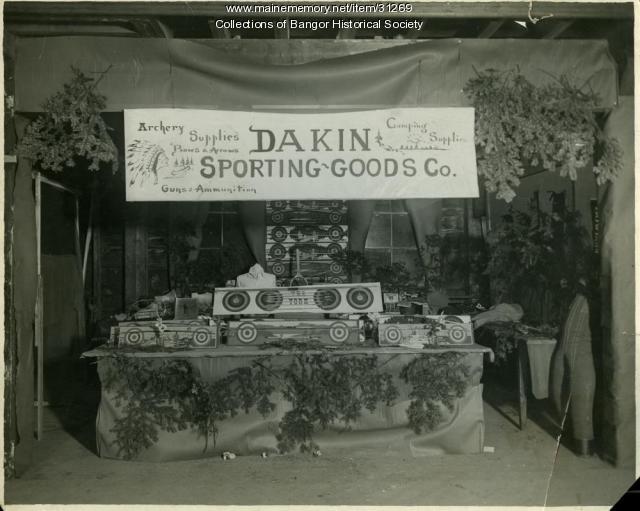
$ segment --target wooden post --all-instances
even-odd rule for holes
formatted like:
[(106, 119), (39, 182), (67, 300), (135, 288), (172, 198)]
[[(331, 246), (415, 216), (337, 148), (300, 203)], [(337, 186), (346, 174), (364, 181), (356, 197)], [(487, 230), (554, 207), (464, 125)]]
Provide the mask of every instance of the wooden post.
[(43, 301), (42, 286), (41, 263), (41, 197), (41, 177), (38, 172), (35, 176), (35, 209), (36, 237), (37, 284), (35, 314), (35, 324), (34, 341), (37, 353), (36, 380), (36, 439), (42, 440), (44, 395), (43, 370), (44, 363), (43, 328)]
[(527, 420), (527, 397), (526, 380), (527, 358), (527, 345), (526, 338), (520, 338), (517, 340), (518, 346), (517, 350), (518, 354), (518, 385), (519, 407), (519, 426), (521, 430), (525, 427)]

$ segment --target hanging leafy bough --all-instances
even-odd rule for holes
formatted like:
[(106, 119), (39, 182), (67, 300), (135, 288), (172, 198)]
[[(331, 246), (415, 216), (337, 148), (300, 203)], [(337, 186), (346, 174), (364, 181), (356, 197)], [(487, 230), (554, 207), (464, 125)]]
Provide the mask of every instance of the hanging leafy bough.
[(449, 411), (453, 411), (456, 399), (460, 398), (465, 394), (470, 370), (463, 360), (466, 355), (461, 353), (448, 352), (440, 354), (424, 354), (410, 362), (401, 372), (401, 378), (408, 384), (413, 387), (408, 396), (412, 399), (407, 412), (410, 427), (418, 434), (435, 429), (443, 420), (441, 405), (445, 406)]
[(622, 151), (617, 140), (606, 137), (596, 121), (595, 110), (600, 103), (596, 93), (572, 85), (565, 76), (543, 86), (532, 85), (518, 70), (501, 71), (490, 69), (482, 72), (476, 71), (477, 76), (467, 82), (464, 91), (475, 108), (475, 138), (480, 150), (478, 158), (478, 173), (486, 178), (485, 185), (489, 192), (497, 192), (497, 197), (509, 202), (515, 197), (514, 188), (518, 186), (527, 165), (559, 172), (561, 176), (576, 180), (579, 171), (592, 164), (599, 184), (612, 180), (622, 167)]
[(97, 85), (108, 70), (100, 74), (98, 78), (89, 77), (76, 68), (72, 67), (73, 78), (63, 86), (63, 90), (48, 98), (43, 106), (43, 113), (28, 125), (24, 135), (18, 146), (18, 154), (35, 161), (42, 170), (62, 171), (64, 167), (75, 167), (77, 158), (85, 158), (89, 163), (89, 170), (98, 171), (101, 162), (111, 163), (113, 172), (117, 171), (118, 160), (116, 148), (108, 133), (109, 129), (99, 114), (106, 108), (106, 97), (96, 92)]

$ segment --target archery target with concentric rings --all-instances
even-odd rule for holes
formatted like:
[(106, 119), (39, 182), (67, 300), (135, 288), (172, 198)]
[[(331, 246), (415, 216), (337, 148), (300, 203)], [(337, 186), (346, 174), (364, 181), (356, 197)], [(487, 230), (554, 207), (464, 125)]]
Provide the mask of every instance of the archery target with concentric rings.
[(340, 213), (332, 212), (329, 215), (329, 220), (331, 224), (340, 224), (342, 220), (342, 216)]
[(343, 238), (344, 234), (344, 231), (338, 226), (333, 226), (335, 227), (331, 227), (328, 231), (328, 235), (331, 241), (339, 241)]
[(276, 259), (282, 259), (284, 258), (286, 254), (286, 250), (284, 246), (278, 243), (272, 246), (269, 253), (270, 253), (271, 258)]
[(332, 341), (338, 343), (344, 343), (348, 338), (350, 334), (349, 327), (343, 322), (335, 322), (331, 324), (329, 331), (329, 336)]
[(348, 304), (355, 309), (360, 310), (366, 309), (371, 306), (374, 300), (373, 293), (368, 289), (364, 287), (359, 286), (354, 288), (349, 289), (346, 296)]
[(459, 326), (456, 325), (448, 327), (448, 331), (449, 339), (456, 343), (460, 343), (465, 341), (467, 337), (467, 332), (464, 327)]
[(328, 245), (327, 249), (327, 253), (332, 256), (338, 255), (342, 253), (343, 249), (341, 245), (337, 243), (332, 243)]
[(265, 311), (273, 311), (277, 309), (281, 306), (283, 301), (283, 297), (281, 292), (277, 290), (263, 290), (258, 293), (256, 297), (256, 305), (260, 308)]
[(278, 227), (274, 227), (271, 231), (271, 238), (276, 242), (280, 242), (285, 241), (288, 235), (287, 229), (281, 226), (276, 226)]
[(314, 302), (316, 306), (323, 310), (331, 310), (337, 308), (341, 301), (341, 295), (336, 289), (332, 288), (319, 288), (314, 293)]
[(222, 301), (225, 309), (233, 313), (242, 311), (248, 306), (250, 302), (250, 298), (248, 294), (244, 291), (232, 291), (225, 294)]
[(384, 339), (387, 343), (392, 344), (397, 344), (401, 341), (403, 337), (401, 329), (396, 326), (388, 326), (384, 331)]
[(341, 265), (338, 263), (334, 262), (330, 264), (329, 269), (331, 273), (337, 274), (341, 274), (343, 269)]
[(278, 211), (274, 211), (271, 215), (271, 219), (273, 223), (279, 224), (283, 222), (284, 218), (284, 214), (282, 212)]
[(258, 332), (254, 324), (246, 322), (239, 325), (236, 334), (238, 339), (243, 343), (248, 344), (254, 341), (257, 337)]
[(284, 209), (286, 206), (286, 202), (284, 201), (272, 201), (270, 205), (271, 205), (272, 209), (277, 210)]
[(274, 275), (279, 276), (285, 274), (286, 270), (286, 268), (284, 264), (279, 262), (275, 262), (272, 266), (271, 270)]
[(198, 346), (206, 346), (210, 344), (210, 340), (211, 336), (210, 332), (205, 328), (197, 328), (192, 334), (192, 341), (193, 345)]
[(130, 345), (138, 345), (142, 343), (144, 339), (144, 335), (142, 331), (138, 329), (130, 329), (125, 335), (125, 342)]

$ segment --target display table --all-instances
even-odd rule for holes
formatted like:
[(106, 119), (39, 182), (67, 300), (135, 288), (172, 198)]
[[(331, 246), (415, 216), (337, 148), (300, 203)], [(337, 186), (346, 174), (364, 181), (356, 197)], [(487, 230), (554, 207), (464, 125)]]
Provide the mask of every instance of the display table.
[[(343, 424), (335, 424), (314, 433), (314, 441), (326, 451), (348, 447), (371, 447), (385, 451), (392, 449), (404, 450), (415, 456), (482, 452), (484, 439), (484, 421), (481, 380), (484, 354), (493, 355), (488, 347), (474, 345), (468, 346), (419, 349), (404, 348), (360, 347), (349, 349), (294, 352), (276, 348), (261, 349), (224, 346), (216, 348), (169, 352), (122, 352), (124, 356), (148, 359), (150, 363), (180, 359), (188, 361), (204, 381), (211, 382), (223, 377), (233, 370), (265, 357), (277, 364), (287, 364), (298, 354), (326, 354), (334, 357), (376, 355), (379, 366), (392, 375), (399, 394), (390, 407), (382, 403), (372, 412), (365, 410), (346, 432)], [(265, 418), (254, 409), (220, 422), (215, 446), (209, 444), (205, 451), (203, 438), (191, 429), (174, 432), (159, 431), (157, 441), (138, 455), (136, 460), (153, 461), (181, 460), (216, 456), (225, 451), (230, 451), (238, 455), (255, 455), (278, 452), (276, 437), (279, 421), (291, 406), (277, 390), (271, 398), (277, 407)], [(462, 353), (461, 362), (468, 367), (468, 378), (464, 395), (455, 401), (452, 412), (442, 405), (443, 420), (434, 430), (417, 434), (408, 427), (407, 409), (411, 401), (408, 395), (412, 388), (399, 377), (402, 369), (419, 355), (449, 352)], [(96, 425), (97, 447), (100, 457), (121, 458), (114, 444), (114, 424), (122, 415), (123, 402), (118, 402), (113, 393), (106, 390), (103, 384)], [(94, 349), (82, 355), (97, 358), (99, 376), (103, 380), (109, 359), (117, 350)]]

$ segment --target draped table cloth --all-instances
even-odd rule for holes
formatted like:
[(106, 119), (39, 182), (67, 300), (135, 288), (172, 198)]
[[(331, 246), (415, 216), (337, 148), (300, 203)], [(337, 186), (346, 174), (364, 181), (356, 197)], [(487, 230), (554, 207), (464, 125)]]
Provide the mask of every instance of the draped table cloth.
[[(331, 356), (377, 355), (380, 367), (393, 375), (399, 394), (390, 407), (381, 402), (373, 413), (366, 410), (346, 431), (343, 424), (335, 424), (323, 431), (319, 430), (314, 433), (314, 441), (326, 452), (352, 447), (377, 449), (383, 452), (395, 451), (418, 456), (482, 453), (484, 445), (484, 421), (481, 380), (484, 353), (492, 355), (491, 349), (477, 345), (469, 346), (417, 349), (398, 347), (387, 348), (377, 347), (332, 351)], [(204, 438), (191, 429), (171, 433), (159, 430), (158, 441), (135, 457), (139, 461), (167, 461), (193, 459), (217, 456), (227, 450), (239, 455), (259, 455), (264, 452), (277, 453), (278, 423), (291, 406), (276, 390), (271, 397), (277, 408), (265, 418), (253, 409), (247, 415), (242, 411), (236, 416), (219, 423), (215, 445), (210, 441), (206, 445)], [(464, 355), (461, 360), (469, 369), (466, 391), (462, 397), (456, 400), (452, 412), (442, 405), (443, 421), (434, 430), (417, 434), (408, 427), (407, 411), (411, 387), (400, 380), (400, 371), (419, 354), (458, 352)], [(255, 359), (272, 355), (271, 361), (277, 364), (288, 364), (294, 355), (327, 353), (318, 351), (291, 352), (276, 348), (261, 349), (223, 346), (217, 348), (172, 352), (122, 352), (127, 356), (145, 358), (152, 362), (173, 359), (187, 360), (205, 381), (212, 382), (224, 376), (234, 369), (249, 365)], [(118, 406), (114, 395), (103, 386), (96, 422), (97, 453), (102, 457), (122, 459), (114, 442), (113, 425), (122, 415), (123, 403)], [(107, 360), (114, 350), (96, 349), (85, 353), (82, 357), (96, 357), (100, 377), (104, 378)]]

